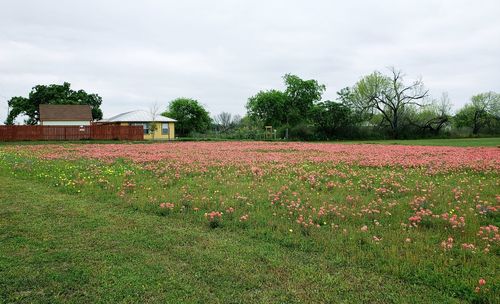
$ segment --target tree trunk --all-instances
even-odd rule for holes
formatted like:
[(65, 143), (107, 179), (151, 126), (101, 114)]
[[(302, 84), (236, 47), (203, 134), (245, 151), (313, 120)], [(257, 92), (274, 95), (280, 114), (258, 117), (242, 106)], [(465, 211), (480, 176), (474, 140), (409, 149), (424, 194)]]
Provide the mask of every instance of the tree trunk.
[(398, 131), (398, 121), (397, 110), (394, 110), (394, 116), (392, 126), (393, 131), (393, 135), (394, 139), (398, 139), (399, 136)]
[(477, 135), (479, 131), (479, 129), (478, 116), (479, 116), (477, 111), (476, 110), (474, 114), (473, 129), (473, 135)]

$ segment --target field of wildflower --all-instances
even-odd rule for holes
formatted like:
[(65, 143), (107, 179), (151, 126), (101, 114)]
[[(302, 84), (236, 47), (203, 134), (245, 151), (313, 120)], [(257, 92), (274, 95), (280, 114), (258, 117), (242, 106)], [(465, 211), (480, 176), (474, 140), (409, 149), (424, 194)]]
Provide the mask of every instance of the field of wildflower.
[(500, 149), (496, 147), (458, 147), (312, 143), (234, 142), (173, 142), (149, 144), (82, 144), (0, 145), (0, 240), (0, 302), (76, 302), (80, 301), (248, 303), (324, 303), (347, 302), (391, 303), (409, 302), (416, 303), (500, 303), (500, 231)]

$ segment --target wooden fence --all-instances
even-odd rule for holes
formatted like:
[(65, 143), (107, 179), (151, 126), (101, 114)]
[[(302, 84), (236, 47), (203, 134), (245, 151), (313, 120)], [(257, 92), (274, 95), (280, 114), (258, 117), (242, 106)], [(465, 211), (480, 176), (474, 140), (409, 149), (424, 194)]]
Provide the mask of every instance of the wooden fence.
[(0, 126), (0, 141), (15, 141), (38, 140), (82, 140), (86, 139), (103, 140), (143, 140), (143, 126), (126, 126), (104, 125), (80, 126), (38, 126)]

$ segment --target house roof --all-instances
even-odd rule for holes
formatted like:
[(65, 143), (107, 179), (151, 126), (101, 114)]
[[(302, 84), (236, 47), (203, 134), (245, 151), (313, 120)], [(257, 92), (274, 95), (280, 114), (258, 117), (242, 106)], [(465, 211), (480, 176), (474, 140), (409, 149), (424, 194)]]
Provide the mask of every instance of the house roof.
[(91, 107), (88, 105), (58, 105), (44, 104), (40, 104), (39, 108), (40, 118), (41, 121), (92, 121), (92, 116)]
[(106, 119), (101, 120), (100, 122), (149, 122), (153, 121), (158, 122), (176, 122), (176, 120), (160, 115), (156, 115), (153, 120), (152, 114), (147, 111), (143, 110), (135, 110), (133, 111), (125, 112)]

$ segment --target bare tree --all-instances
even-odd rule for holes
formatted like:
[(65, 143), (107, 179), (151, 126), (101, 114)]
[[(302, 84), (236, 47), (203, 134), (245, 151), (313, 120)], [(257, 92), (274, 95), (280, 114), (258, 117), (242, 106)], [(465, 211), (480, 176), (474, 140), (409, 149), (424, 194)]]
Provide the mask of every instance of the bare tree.
[(422, 133), (430, 133), (434, 135), (438, 135), (445, 126), (450, 124), (451, 120), (451, 103), (447, 93), (443, 93), (439, 100), (434, 100), (430, 103), (423, 106), (415, 110), (415, 113), (412, 113), (408, 118), (410, 124), (420, 129)]
[(230, 113), (226, 112), (221, 112), (221, 113), (215, 116), (213, 120), (221, 132), (225, 132), (229, 130), (232, 126), (232, 116)]
[(240, 125), (242, 121), (242, 117), (238, 114), (233, 116), (231, 124), (234, 126), (236, 126)]
[(420, 107), (423, 105), (428, 92), (424, 87), (422, 80), (418, 79), (410, 84), (405, 84), (403, 80), (404, 76), (401, 71), (394, 68), (390, 68), (391, 75), (387, 76), (383, 75), (379, 72), (375, 72), (363, 78), (357, 83), (353, 89), (353, 94), (351, 100), (354, 106), (364, 112), (379, 113), (383, 116), (383, 121), (388, 124), (394, 138), (398, 138), (400, 132), (401, 124), (407, 110), (413, 106)]
[(155, 138), (155, 133), (158, 128), (156, 121), (157, 118), (160, 114), (160, 107), (156, 101), (150, 105), (149, 110), (149, 114), (151, 118), (151, 124), (149, 127), (152, 137), (153, 141)]
[(451, 116), (452, 114), (451, 112), (452, 104), (450, 100), (449, 96), (447, 92), (443, 92), (440, 99), (438, 103), (438, 110), (441, 116)]

